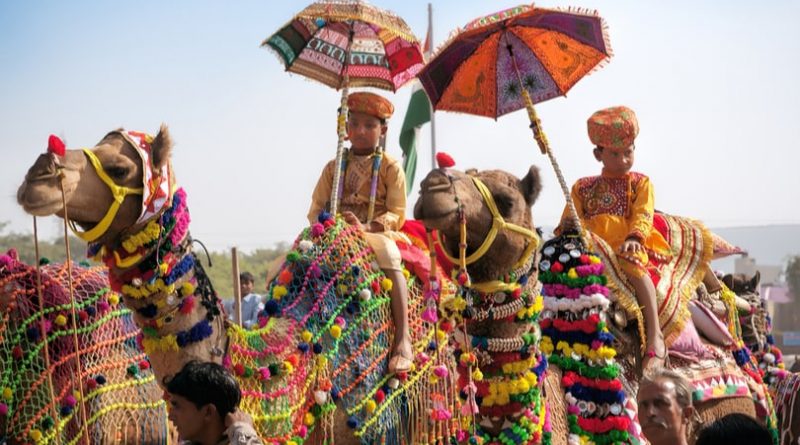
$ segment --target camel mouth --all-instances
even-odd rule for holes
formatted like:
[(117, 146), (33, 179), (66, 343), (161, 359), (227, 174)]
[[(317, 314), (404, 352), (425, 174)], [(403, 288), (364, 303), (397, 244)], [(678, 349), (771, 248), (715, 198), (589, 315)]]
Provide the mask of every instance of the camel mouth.
[(53, 200), (49, 202), (37, 202), (32, 204), (24, 201), (23, 199), (18, 199), (19, 203), (25, 212), (31, 215), (39, 217), (44, 217), (54, 215), (63, 210), (63, 204), (61, 200)]

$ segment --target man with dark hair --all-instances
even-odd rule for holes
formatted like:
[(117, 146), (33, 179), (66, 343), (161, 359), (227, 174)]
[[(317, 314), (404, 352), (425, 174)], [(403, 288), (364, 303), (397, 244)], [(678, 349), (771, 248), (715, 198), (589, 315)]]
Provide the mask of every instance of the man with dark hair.
[(688, 441), (687, 436), (690, 421), (695, 413), (692, 403), (692, 392), (689, 384), (684, 377), (673, 371), (657, 367), (653, 372), (645, 374), (640, 384), (637, 398), (639, 417), (644, 435), (652, 445), (687, 445)]
[[(254, 276), (249, 272), (242, 272), (240, 275), (240, 291), (242, 308), (241, 309), (241, 322), (242, 326), (248, 329), (258, 325), (258, 313), (262, 311), (264, 307), (261, 296), (253, 292), (254, 286)], [(233, 302), (231, 314), (229, 314), (229, 318), (235, 321), (235, 315), (237, 311), (236, 301)]]
[(181, 370), (166, 382), (169, 405), (169, 418), (176, 427), (184, 445), (261, 445), (261, 441), (253, 428), (252, 419), (238, 408), (241, 397), (241, 393), (237, 382), (225, 368), (217, 363), (190, 361)]
[(738, 444), (755, 445), (772, 445), (773, 441), (769, 430), (751, 417), (741, 413), (733, 413), (716, 420), (702, 429), (699, 434), (696, 445), (734, 445)]

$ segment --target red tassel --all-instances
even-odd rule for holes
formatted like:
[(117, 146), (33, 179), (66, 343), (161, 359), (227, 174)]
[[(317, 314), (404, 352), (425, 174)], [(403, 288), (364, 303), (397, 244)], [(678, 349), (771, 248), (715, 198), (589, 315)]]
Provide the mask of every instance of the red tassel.
[(447, 168), (455, 166), (455, 162), (451, 156), (444, 152), (438, 152), (436, 155), (436, 160), (439, 168)]
[(48, 152), (52, 153), (58, 156), (63, 157), (65, 154), (65, 144), (58, 136), (50, 134), (48, 141)]

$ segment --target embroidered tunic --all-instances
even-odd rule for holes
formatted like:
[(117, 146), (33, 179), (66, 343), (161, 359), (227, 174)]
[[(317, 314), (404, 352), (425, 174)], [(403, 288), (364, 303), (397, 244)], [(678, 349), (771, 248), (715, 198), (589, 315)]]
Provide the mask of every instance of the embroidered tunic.
[[(656, 256), (660, 260), (671, 257), (669, 245), (659, 231), (653, 229), (654, 199), (654, 190), (648, 177), (640, 173), (630, 172), (622, 176), (614, 176), (604, 172), (598, 176), (581, 178), (574, 184), (571, 193), (578, 215), (586, 229), (600, 236), (617, 252), (627, 239), (637, 239), (644, 247), (648, 254)], [(646, 265), (649, 259), (647, 253), (631, 258), (625, 258), (642, 266)], [(562, 222), (568, 218), (569, 213), (566, 207), (562, 215)]]
[[(398, 231), (402, 226), (405, 220), (406, 197), (405, 188), (405, 177), (401, 165), (393, 158), (384, 152), (379, 171), (373, 221), (382, 225), (385, 231)], [(373, 157), (369, 155), (358, 156), (348, 152), (347, 170), (344, 175), (344, 190), (340, 200), (339, 211), (352, 211), (363, 224), (367, 222), (372, 174)], [(329, 209), (330, 200), (335, 170), (335, 160), (331, 160), (324, 168), (312, 195), (312, 203), (307, 216), (310, 223), (316, 222), (318, 214), (324, 209)]]

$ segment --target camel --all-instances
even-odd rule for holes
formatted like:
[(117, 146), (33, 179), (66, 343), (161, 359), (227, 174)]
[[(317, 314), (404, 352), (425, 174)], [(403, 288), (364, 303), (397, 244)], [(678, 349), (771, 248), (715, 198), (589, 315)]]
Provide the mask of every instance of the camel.
[[(105, 272), (101, 267), (85, 268), (75, 264), (72, 269), (77, 307), (77, 324), (80, 334), (76, 337), (70, 334), (71, 317), (67, 282), (68, 272), (65, 265), (49, 264), (41, 266), (41, 277), (44, 311), (39, 308), (36, 268), (20, 262), (13, 250), (0, 257), (0, 345), (2, 386), (10, 391), (2, 400), (4, 414), (0, 415), (0, 435), (13, 444), (36, 443), (87, 443), (84, 437), (97, 444), (164, 444), (178, 437), (168, 427), (166, 405), (160, 398), (161, 393), (144, 355), (130, 344), (136, 332), (130, 321), (130, 313), (115, 304), (119, 297), (108, 290)], [(48, 333), (47, 355), (45, 355), (41, 322)], [(75, 345), (78, 341), (81, 365), (76, 367)], [(81, 391), (87, 403), (82, 404), (72, 394)], [(50, 394), (51, 383), (55, 399)]]
[(769, 387), (774, 405), (780, 444), (795, 444), (800, 436), (800, 373), (785, 370), (781, 350), (774, 344), (771, 322), (765, 303), (759, 293), (760, 273), (756, 272), (753, 277), (748, 278), (739, 274), (723, 276), (722, 282), (745, 301), (740, 306), (739, 314), (742, 338), (758, 366), (764, 381)]
[[(466, 267), (471, 283), (466, 284), (466, 295), (474, 297), (475, 315), (467, 318), (466, 333), (456, 331), (455, 338), (462, 345), (465, 337), (485, 339), (482, 347), (476, 350), (479, 369), (492, 377), (492, 384), (514, 386), (515, 373), (535, 372), (539, 378), (540, 394), (546, 401), (550, 431), (533, 430), (530, 439), (522, 440), (517, 437), (516, 443), (533, 443), (549, 434), (551, 443), (560, 444), (581, 440), (570, 431), (577, 426), (573, 410), (585, 402), (578, 402), (561, 386), (577, 376), (573, 371), (566, 372), (551, 363), (548, 367), (539, 348), (538, 342), (552, 319), (540, 319), (538, 311), (550, 312), (539, 296), (539, 256), (533, 246), (539, 246), (538, 236), (533, 235), (534, 228), (531, 209), (542, 187), (537, 168), (532, 166), (523, 180), (499, 170), (461, 172), (454, 169), (438, 169), (431, 172), (421, 183), (420, 197), (414, 209), (415, 218), (422, 220), (427, 228), (440, 231), (443, 252), (453, 258), (459, 250), (461, 225), (465, 225), (467, 242), (464, 253), (475, 260)], [(504, 440), (503, 435), (511, 436), (526, 411), (530, 412), (538, 401), (528, 406), (505, 402), (485, 402), (493, 396), (483, 394), (477, 419), (480, 433), (486, 440)], [(526, 362), (524, 368), (498, 370), (511, 353), (492, 349), (492, 344), (516, 341), (528, 335), (537, 340), (528, 352), (532, 360)], [(516, 303), (507, 292), (497, 289), (520, 280), (523, 276), (524, 287), (530, 294), (522, 293), (526, 306), (539, 306), (533, 318), (511, 317), (515, 322), (508, 322), (503, 314), (504, 306)], [(459, 369), (462, 386), (469, 381), (469, 371), (463, 364)], [(502, 227), (512, 223), (517, 228), (494, 231), (499, 215)], [(618, 442), (630, 442), (629, 437), (620, 435), (613, 439)], [(611, 380), (607, 383), (622, 386), (621, 382)], [(487, 236), (492, 244), (485, 247)], [(545, 327), (540, 330), (538, 321)], [(498, 318), (505, 322), (496, 323)]]
[[(410, 324), (413, 330), (416, 369), (396, 376), (386, 376), (386, 355), (393, 333), (387, 295), (391, 284), (374, 264), (374, 256), (358, 230), (327, 214), (299, 236), (274, 282), (270, 283), (268, 300), (258, 328), (248, 331), (226, 322), (220, 302), (192, 246), (185, 191), (177, 187), (170, 162), (172, 143), (168, 128), (163, 124), (155, 137), (121, 129), (110, 132), (91, 150), (52, 150), (38, 157), (18, 191), (18, 202), (29, 213), (39, 216), (55, 214), (66, 218), (89, 244), (89, 253), (107, 264), (111, 287), (122, 294), (122, 301), (141, 330), (139, 340), (160, 386), (190, 360), (211, 361), (224, 364), (234, 373), (243, 391), (242, 409), (250, 413), (262, 438), (269, 443), (320, 443), (336, 439), (336, 443), (370, 443), (381, 437), (410, 437), (416, 442), (435, 442), (456, 434), (459, 404), (445, 330), (436, 323), (438, 299), (423, 298), (424, 275), (410, 277)], [(445, 299), (454, 292), (449, 280), (439, 274), (437, 298)], [(416, 246), (407, 246), (413, 264), (421, 265), (427, 257)]]

